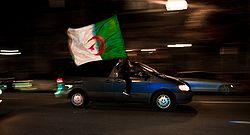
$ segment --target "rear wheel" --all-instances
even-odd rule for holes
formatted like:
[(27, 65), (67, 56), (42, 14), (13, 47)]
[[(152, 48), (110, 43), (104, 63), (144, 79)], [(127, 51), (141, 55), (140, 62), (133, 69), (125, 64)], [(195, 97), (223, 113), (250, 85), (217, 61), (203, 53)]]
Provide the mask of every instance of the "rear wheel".
[(174, 107), (175, 103), (175, 99), (173, 95), (168, 92), (162, 91), (157, 93), (153, 96), (152, 101), (152, 105), (156, 110), (163, 111), (168, 111), (172, 109)]
[(82, 92), (83, 91), (78, 90), (76, 91), (75, 91), (70, 94), (71, 96), (70, 95), (70, 100), (71, 104), (75, 107), (80, 108), (86, 107), (86, 106), (88, 102), (86, 95)]

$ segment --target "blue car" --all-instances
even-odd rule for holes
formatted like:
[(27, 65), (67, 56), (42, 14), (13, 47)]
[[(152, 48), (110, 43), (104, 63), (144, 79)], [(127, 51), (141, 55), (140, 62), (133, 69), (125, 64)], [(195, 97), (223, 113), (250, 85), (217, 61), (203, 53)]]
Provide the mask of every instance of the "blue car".
[(213, 73), (204, 71), (182, 71), (184, 72), (179, 72), (173, 76), (175, 77), (183, 80), (189, 84), (192, 90), (192, 92), (197, 93), (207, 92), (212, 93), (222, 93), (227, 94), (233, 91), (234, 86), (233, 83), (232, 83), (221, 81), (217, 75)]
[[(187, 83), (179, 79), (159, 73), (154, 69), (142, 63), (136, 62), (132, 62), (133, 67), (133, 71), (131, 71), (131, 77), (132, 82), (131, 89), (131, 95), (129, 96), (124, 95), (122, 92), (125, 88), (126, 84), (124, 80), (118, 77), (118, 73), (115, 64), (108, 70), (108, 74), (102, 73), (98, 73), (98, 77), (93, 73), (89, 70), (80, 69), (89, 75), (82, 76), (79, 72), (72, 76), (65, 76), (57, 78), (57, 91), (54, 93), (56, 97), (68, 97), (72, 105), (79, 108), (86, 107), (89, 101), (109, 101), (116, 102), (120, 101), (127, 102), (141, 102), (151, 104), (153, 108), (154, 108), (160, 111), (165, 111), (170, 110), (177, 104), (184, 104), (189, 103), (192, 99), (192, 93)], [(94, 67), (100, 69), (91, 69), (96, 72), (102, 71), (110, 65), (110, 64), (105, 65), (101, 64)]]

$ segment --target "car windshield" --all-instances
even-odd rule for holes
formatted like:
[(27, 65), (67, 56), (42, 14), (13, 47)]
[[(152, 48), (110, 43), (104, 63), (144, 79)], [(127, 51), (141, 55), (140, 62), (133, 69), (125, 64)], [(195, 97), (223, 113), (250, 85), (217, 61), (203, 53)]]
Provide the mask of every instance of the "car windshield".
[(152, 74), (163, 78), (171, 78), (176, 80), (180, 80), (176, 78), (175, 77), (169, 76), (165, 74), (159, 72), (153, 68), (145, 64), (141, 63), (138, 64), (143, 68), (143, 69)]
[(151, 67), (145, 64), (141, 63), (139, 63), (140, 66), (147, 71), (151, 73), (159, 75), (160, 74), (162, 74), (158, 72), (158, 71)]

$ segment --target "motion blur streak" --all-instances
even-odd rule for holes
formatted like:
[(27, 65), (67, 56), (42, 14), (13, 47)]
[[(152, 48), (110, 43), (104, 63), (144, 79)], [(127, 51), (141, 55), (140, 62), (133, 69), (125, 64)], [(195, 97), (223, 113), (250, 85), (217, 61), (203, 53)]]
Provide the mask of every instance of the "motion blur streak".
[(185, 0), (168, 0), (166, 3), (166, 7), (167, 11), (171, 11), (182, 10), (186, 10), (188, 7), (187, 1)]
[(241, 121), (238, 120), (234, 121), (229, 121), (229, 123), (240, 124), (250, 124), (250, 122), (248, 121)]
[(18, 51), (20, 50), (0, 50), (0, 55), (18, 55), (22, 53)]
[(192, 47), (192, 44), (176, 44), (174, 45), (167, 45), (167, 47)]
[(148, 0), (149, 3), (161, 4), (166, 6), (167, 11), (171, 11), (182, 10), (186, 10), (188, 8), (188, 4), (186, 0), (170, 0), (166, 1), (154, 0)]
[(0, 50), (0, 52), (15, 53), (19, 52), (19, 50)]
[(147, 51), (145, 52), (150, 51), (156, 51), (156, 49), (141, 49), (142, 52), (144, 52)]
[(149, 3), (152, 3), (165, 5), (166, 3), (166, 1), (154, 0), (148, 0)]

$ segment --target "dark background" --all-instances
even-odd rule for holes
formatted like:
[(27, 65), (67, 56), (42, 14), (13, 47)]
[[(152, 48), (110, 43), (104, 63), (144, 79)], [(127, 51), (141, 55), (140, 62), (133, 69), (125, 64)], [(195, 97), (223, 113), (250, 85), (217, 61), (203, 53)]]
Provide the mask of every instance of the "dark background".
[[(179, 71), (194, 70), (202, 70), (229, 74), (237, 79), (249, 79), (250, 57), (248, 28), (249, 20), (249, 4), (247, 0), (208, 0), (188, 0), (189, 6), (188, 10), (172, 12), (167, 12), (164, 5), (155, 0), (61, 0), (37, 0), (33, 1), (25, 0), (20, 1), (14, 0), (7, 0), (0, 3), (1, 28), (0, 33), (0, 49), (19, 49), (22, 54), (14, 56), (0, 56), (0, 71), (11, 71), (17, 78), (22, 79), (33, 77), (33, 74), (45, 74), (52, 77), (56, 76), (61, 67), (73, 62), (68, 49), (66, 30), (70, 27), (75, 28), (98, 22), (111, 16), (117, 13), (126, 48), (136, 50), (128, 53), (129, 57), (133, 60), (143, 62), (151, 66), (164, 73), (171, 75)], [(192, 44), (193, 46), (189, 48), (168, 48), (167, 44), (183, 43)], [(157, 48), (157, 52), (140, 52), (139, 49), (146, 49)]]

